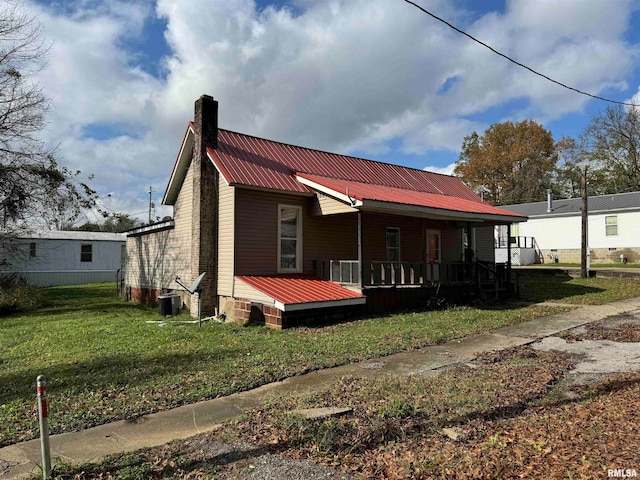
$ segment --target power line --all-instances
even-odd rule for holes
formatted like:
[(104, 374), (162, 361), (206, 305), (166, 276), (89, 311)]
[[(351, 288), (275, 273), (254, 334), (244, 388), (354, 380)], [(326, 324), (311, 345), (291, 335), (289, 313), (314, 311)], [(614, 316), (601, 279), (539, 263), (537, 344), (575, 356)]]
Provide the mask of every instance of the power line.
[(430, 12), (416, 3), (410, 0), (403, 0), (412, 5), (433, 18), (443, 23), (452, 29), (476, 42), (492, 51), (494, 53), (519, 66), (549, 81), (565, 88), (586, 96), (603, 101), (616, 104), (628, 106), (638, 107), (639, 105), (631, 103), (618, 101), (606, 98), (583, 91), (560, 82), (529, 67), (521, 63), (498, 51), (492, 47), (453, 25), (445, 20)]

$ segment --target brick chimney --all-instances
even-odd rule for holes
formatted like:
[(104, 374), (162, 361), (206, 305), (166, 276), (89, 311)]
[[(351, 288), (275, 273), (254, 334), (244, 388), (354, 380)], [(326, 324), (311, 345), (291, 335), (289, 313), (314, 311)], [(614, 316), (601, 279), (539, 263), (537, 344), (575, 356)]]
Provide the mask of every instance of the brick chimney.
[[(191, 274), (192, 280), (205, 271), (206, 274), (201, 284), (202, 306), (201, 316), (213, 315), (217, 304), (217, 278), (218, 208), (218, 172), (207, 156), (206, 147), (217, 148), (218, 119), (218, 102), (208, 95), (203, 95), (195, 102), (194, 123), (194, 147), (191, 166), (193, 170), (193, 176)], [(190, 310), (192, 316), (198, 317), (198, 295), (192, 295)]]

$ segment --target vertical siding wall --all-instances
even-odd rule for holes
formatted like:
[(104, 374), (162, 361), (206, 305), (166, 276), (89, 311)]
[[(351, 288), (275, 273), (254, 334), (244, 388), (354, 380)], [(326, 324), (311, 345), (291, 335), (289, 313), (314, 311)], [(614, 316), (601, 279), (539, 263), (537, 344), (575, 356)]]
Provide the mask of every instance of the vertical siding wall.
[(495, 261), (495, 251), (494, 226), (489, 226), (485, 227), (475, 227), (475, 241), (476, 255), (477, 259), (484, 261), (493, 262)]
[(313, 261), (318, 266), (323, 262), (328, 276), (329, 261), (333, 259), (357, 259), (357, 217), (355, 213), (349, 213), (325, 216), (315, 216), (310, 214), (316, 207), (316, 199), (312, 197), (264, 192), (237, 188), (235, 200), (235, 248), (236, 275), (271, 275), (277, 273), (278, 261), (277, 257), (278, 205), (303, 206), (303, 273), (313, 273)]
[(127, 264), (125, 282), (129, 287), (159, 291), (166, 290), (176, 290), (181, 288), (175, 281), (176, 276), (180, 276), (182, 282), (188, 286), (194, 280), (191, 276), (191, 247), (192, 191), (191, 187), (192, 172), (190, 168), (174, 206), (174, 229), (127, 238)]
[(462, 261), (462, 230), (451, 227), (451, 222), (409, 217), (404, 217), (381, 214), (363, 213), (362, 217), (363, 239), (363, 259), (365, 263), (373, 261), (386, 261), (386, 227), (396, 227), (400, 229), (400, 238), (401, 244), (400, 257), (402, 262), (426, 262), (426, 229), (441, 230), (441, 259), (443, 263)]

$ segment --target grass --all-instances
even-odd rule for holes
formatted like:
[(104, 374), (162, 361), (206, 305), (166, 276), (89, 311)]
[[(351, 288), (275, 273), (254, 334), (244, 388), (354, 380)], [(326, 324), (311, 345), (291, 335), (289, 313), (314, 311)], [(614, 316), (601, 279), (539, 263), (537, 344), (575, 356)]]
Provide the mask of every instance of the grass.
[[(116, 297), (114, 285), (48, 288), (48, 306), (39, 310), (0, 318), (0, 446), (37, 436), (37, 411), (35, 405), (35, 378), (42, 373), (48, 377), (51, 433), (73, 431), (119, 419), (130, 418), (192, 402), (230, 394), (308, 371), (385, 355), (528, 320), (560, 311), (559, 307), (491, 305), (480, 308), (456, 307), (441, 311), (412, 312), (360, 320), (321, 328), (300, 328), (279, 332), (259, 326), (245, 327), (233, 324), (204, 323), (201, 329), (194, 325), (160, 327), (157, 323), (147, 323), (159, 319), (156, 309), (133, 304)], [(548, 291), (557, 297), (562, 291), (571, 299), (597, 303), (623, 296), (640, 296), (640, 282), (629, 281), (631, 287), (622, 288), (618, 280), (589, 278), (588, 283), (551, 277), (554, 287), (536, 279), (522, 285), (529, 299), (542, 297)]]
[(542, 271), (538, 274), (532, 273), (521, 274), (521, 285), (520, 294), (523, 299), (533, 302), (552, 301), (559, 301), (566, 303), (588, 305), (600, 305), (628, 298), (640, 296), (640, 281), (633, 279), (599, 278), (573, 278), (567, 275), (551, 275)]

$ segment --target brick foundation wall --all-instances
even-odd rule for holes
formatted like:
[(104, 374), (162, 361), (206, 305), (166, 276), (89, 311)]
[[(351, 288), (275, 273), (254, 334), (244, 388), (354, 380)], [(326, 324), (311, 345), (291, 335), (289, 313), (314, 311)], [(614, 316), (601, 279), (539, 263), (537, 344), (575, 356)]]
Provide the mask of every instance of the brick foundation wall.
[(129, 289), (128, 293), (129, 299), (134, 302), (139, 303), (148, 304), (152, 304), (157, 303), (158, 296), (160, 296), (163, 292), (160, 290), (149, 288), (126, 287)]
[[(251, 322), (260, 323), (264, 323), (268, 328), (283, 329), (282, 312), (274, 306), (260, 304), (246, 300), (239, 299), (234, 301), (233, 318), (233, 322), (244, 324)], [(229, 301), (227, 300), (226, 304), (229, 308)]]

